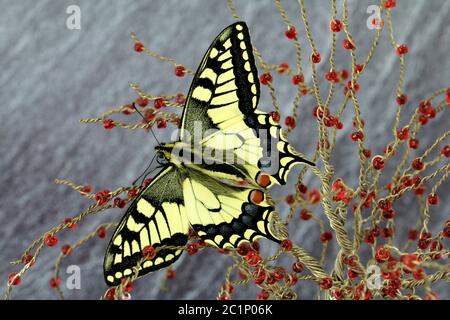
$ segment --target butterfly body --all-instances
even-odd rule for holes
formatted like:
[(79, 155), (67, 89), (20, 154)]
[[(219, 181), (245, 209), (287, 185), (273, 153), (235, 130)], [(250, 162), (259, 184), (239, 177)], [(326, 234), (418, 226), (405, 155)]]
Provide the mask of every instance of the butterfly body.
[[(294, 165), (302, 163), (314, 164), (306, 160), (290, 146), (283, 131), (268, 113), (257, 109), (259, 97), (259, 83), (248, 30), (244, 22), (237, 22), (222, 31), (208, 49), (194, 77), (183, 112), (179, 137), (177, 141), (156, 146), (155, 151), (168, 162), (152, 181), (131, 204), (118, 226), (107, 249), (104, 262), (105, 281), (110, 285), (119, 284), (122, 278), (136, 274), (141, 276), (149, 272), (158, 270), (171, 264), (179, 258), (187, 242), (190, 228), (209, 245), (221, 248), (236, 248), (242, 243), (248, 243), (262, 237), (278, 242), (282, 240), (272, 231), (271, 224), (274, 208), (264, 190), (276, 184), (285, 184), (289, 172)], [(142, 260), (144, 250), (148, 245), (156, 249), (156, 255), (150, 259)]]

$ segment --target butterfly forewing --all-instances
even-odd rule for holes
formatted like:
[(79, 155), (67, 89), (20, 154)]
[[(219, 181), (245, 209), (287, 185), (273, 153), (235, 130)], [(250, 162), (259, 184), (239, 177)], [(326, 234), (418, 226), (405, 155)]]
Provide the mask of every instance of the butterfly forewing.
[[(194, 126), (201, 126), (201, 143), (204, 148), (213, 148), (224, 151), (232, 151), (234, 158), (227, 157), (225, 162), (233, 165), (245, 173), (249, 179), (256, 181), (259, 174), (267, 172), (271, 177), (271, 182), (285, 184), (288, 171), (295, 165), (302, 162), (312, 164), (304, 159), (289, 145), (278, 124), (274, 122), (270, 114), (257, 109), (260, 92), (257, 69), (255, 64), (250, 36), (246, 24), (242, 22), (238, 22), (223, 30), (212, 44), (206, 53), (195, 76), (188, 95), (182, 121), (181, 141), (187, 136), (196, 138)], [(236, 180), (242, 179), (236, 175)]]

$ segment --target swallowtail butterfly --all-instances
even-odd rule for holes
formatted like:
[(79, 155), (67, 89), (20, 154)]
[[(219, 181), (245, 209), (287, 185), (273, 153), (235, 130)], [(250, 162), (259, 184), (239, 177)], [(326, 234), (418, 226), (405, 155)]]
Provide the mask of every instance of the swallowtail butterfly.
[[(289, 144), (281, 128), (272, 118), (270, 114), (257, 109), (260, 92), (258, 76), (248, 29), (244, 22), (237, 22), (224, 29), (212, 43), (201, 62), (192, 82), (185, 104), (181, 121), (181, 128), (178, 141), (156, 146), (156, 152), (167, 160), (167, 164), (131, 204), (114, 233), (108, 246), (104, 261), (104, 274), (107, 285), (118, 285), (122, 278), (131, 276), (136, 268), (139, 276), (169, 266), (180, 257), (183, 249), (172, 249), (186, 245), (190, 227), (209, 245), (221, 248), (235, 248), (244, 243), (263, 237), (279, 242), (270, 225), (274, 210), (267, 200), (264, 189), (276, 184), (285, 184), (288, 173), (293, 166), (300, 163), (313, 164), (300, 156)], [(151, 259), (142, 261), (143, 249), (148, 246), (158, 247), (165, 246)], [(201, 139), (191, 142), (186, 136), (195, 136), (196, 130), (201, 132)], [(212, 158), (217, 159), (216, 154), (221, 154), (221, 161), (206, 161)], [(269, 156), (271, 160), (276, 152), (276, 161), (262, 161)], [(189, 161), (200, 155), (203, 161)], [(277, 168), (268, 173), (268, 168), (273, 165)]]

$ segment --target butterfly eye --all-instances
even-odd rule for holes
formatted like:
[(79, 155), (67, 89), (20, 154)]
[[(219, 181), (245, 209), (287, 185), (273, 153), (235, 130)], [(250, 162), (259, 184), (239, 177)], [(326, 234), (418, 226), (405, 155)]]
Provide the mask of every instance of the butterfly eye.
[(162, 153), (158, 153), (157, 158), (156, 160), (159, 165), (163, 165), (167, 163), (167, 159), (166, 158)]

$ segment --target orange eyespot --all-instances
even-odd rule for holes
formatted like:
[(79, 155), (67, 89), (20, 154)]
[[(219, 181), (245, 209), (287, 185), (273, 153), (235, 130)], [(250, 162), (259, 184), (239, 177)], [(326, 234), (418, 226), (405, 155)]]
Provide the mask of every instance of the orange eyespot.
[(270, 185), (271, 183), (270, 177), (267, 174), (259, 173), (257, 177), (257, 182), (260, 186), (264, 188)]
[(258, 204), (262, 202), (264, 199), (264, 195), (262, 191), (258, 190), (253, 190), (250, 194), (250, 199), (254, 204)]

